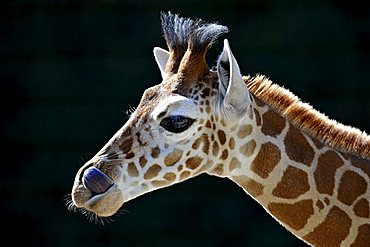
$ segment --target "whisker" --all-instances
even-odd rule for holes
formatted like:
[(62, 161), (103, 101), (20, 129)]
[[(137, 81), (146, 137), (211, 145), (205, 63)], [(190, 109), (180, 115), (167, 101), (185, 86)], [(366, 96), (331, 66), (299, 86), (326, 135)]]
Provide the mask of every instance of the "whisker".
[(129, 117), (130, 116), (136, 111), (136, 108), (130, 105), (128, 105), (129, 107), (127, 111), (126, 109), (126, 113)]
[(78, 210), (78, 209), (74, 204), (71, 197), (71, 194), (66, 194), (68, 195), (65, 195), (63, 199), (68, 210), (74, 212), (75, 214)]
[(73, 212), (74, 213), (80, 212), (83, 216), (87, 218), (88, 221), (93, 222), (95, 223), (93, 224), (98, 224), (103, 225), (108, 224), (116, 220), (114, 219), (116, 218), (127, 213), (129, 213), (130, 212), (126, 210), (121, 208), (112, 216), (108, 217), (101, 217), (99, 216), (95, 213), (81, 208), (77, 208), (73, 203), (72, 199), (71, 198), (71, 194), (66, 194), (63, 199), (68, 210)]
[(85, 154), (82, 156), (80, 156), (80, 160), (79, 161), (80, 165), (79, 163), (80, 166), (86, 163), (89, 159), (87, 155)]
[(120, 208), (116, 213), (115, 215), (120, 216), (128, 214), (126, 213), (131, 213), (129, 211), (122, 208)]

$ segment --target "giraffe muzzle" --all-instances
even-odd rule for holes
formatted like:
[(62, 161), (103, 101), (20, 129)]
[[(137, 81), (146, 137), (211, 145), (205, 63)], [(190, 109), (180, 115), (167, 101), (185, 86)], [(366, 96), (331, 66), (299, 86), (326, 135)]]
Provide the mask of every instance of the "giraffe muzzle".
[(96, 195), (101, 194), (107, 191), (114, 183), (112, 179), (95, 167), (90, 167), (84, 171), (82, 179), (82, 182), (86, 189), (87, 189), (92, 193)]

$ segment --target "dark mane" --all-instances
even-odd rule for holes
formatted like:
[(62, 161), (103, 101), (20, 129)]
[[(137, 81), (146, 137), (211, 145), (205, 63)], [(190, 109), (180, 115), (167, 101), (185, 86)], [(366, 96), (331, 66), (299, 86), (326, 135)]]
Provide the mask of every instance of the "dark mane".
[(196, 27), (196, 22), (191, 19), (187, 18), (183, 18), (173, 14), (171, 12), (165, 13), (161, 12), (161, 21), (163, 34), (166, 41), (167, 45), (170, 50), (181, 49), (184, 51), (186, 51), (188, 44), (188, 40), (190, 35)]
[(192, 50), (197, 50), (202, 51), (207, 48), (222, 34), (228, 32), (228, 28), (224, 26), (220, 25), (216, 23), (205, 23), (200, 19), (193, 20), (188, 18), (184, 18), (170, 12), (166, 13), (161, 13), (161, 18), (163, 34), (167, 44), (170, 50), (180, 49), (184, 51), (188, 48)]

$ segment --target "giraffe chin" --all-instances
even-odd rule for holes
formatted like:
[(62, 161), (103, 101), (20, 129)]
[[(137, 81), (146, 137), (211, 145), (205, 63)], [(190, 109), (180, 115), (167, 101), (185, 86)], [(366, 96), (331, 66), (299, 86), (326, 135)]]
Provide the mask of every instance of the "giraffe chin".
[(93, 213), (100, 217), (108, 217), (114, 215), (119, 209), (123, 205), (124, 201), (123, 195), (117, 184), (113, 184), (108, 190), (103, 193), (99, 194), (94, 194), (89, 190), (81, 183), (73, 189), (72, 195), (72, 199), (73, 203), (76, 207)]

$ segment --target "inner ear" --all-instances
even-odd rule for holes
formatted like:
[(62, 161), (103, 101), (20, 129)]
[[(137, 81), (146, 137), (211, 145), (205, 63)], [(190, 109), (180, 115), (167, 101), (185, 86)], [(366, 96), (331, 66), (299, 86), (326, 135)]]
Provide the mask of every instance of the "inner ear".
[(240, 72), (238, 64), (236, 60), (231, 51), (228, 41), (225, 38), (224, 43), (224, 48), (222, 53), (218, 61), (217, 68), (218, 75), (219, 79), (219, 96), (221, 108), (224, 114), (232, 119), (240, 117), (244, 115), (249, 104), (248, 90)]
[(223, 99), (225, 97), (229, 82), (230, 78), (230, 64), (227, 52), (224, 50), (220, 56), (219, 61), (218, 59), (217, 70), (220, 84), (219, 85), (219, 92), (222, 96)]

